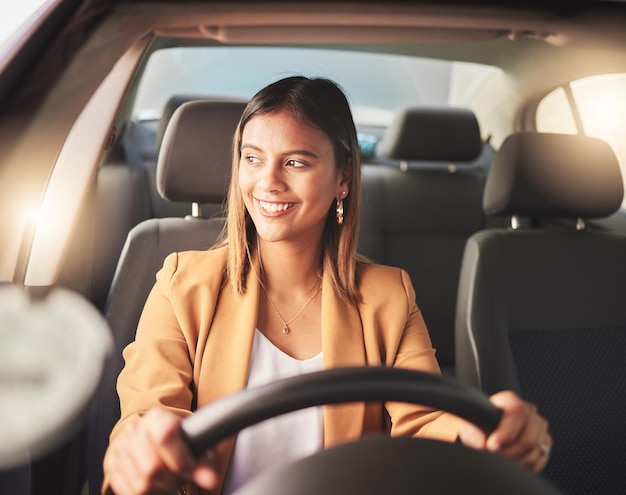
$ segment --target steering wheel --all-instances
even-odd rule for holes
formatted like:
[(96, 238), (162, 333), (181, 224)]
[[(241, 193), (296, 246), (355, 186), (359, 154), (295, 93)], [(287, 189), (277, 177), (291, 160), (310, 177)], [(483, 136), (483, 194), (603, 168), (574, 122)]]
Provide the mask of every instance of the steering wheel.
[[(237, 495), (294, 494), (359, 495), (424, 493), (457, 493), (462, 490), (490, 494), (495, 493), (555, 495), (559, 493), (552, 485), (512, 461), (501, 456), (471, 449), (460, 444), (413, 438), (392, 438), (388, 436), (376, 435), (319, 452), (304, 459), (267, 472), (250, 481), (239, 491)], [(194, 455), (199, 455), (220, 441), (251, 425), (285, 413), (313, 406), (360, 401), (390, 401), (420, 404), (448, 411), (475, 424), (488, 434), (498, 426), (501, 413), (482, 393), (455, 380), (423, 372), (385, 367), (346, 367), (311, 373), (278, 381), (259, 387), (242, 391), (203, 407), (181, 422), (182, 433)]]

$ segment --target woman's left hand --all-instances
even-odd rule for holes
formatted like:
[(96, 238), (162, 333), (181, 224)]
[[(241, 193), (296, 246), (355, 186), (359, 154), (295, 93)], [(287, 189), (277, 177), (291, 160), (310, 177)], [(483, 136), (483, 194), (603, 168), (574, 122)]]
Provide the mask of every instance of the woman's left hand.
[(547, 464), (552, 444), (552, 438), (548, 431), (548, 421), (538, 414), (536, 406), (522, 400), (514, 393), (510, 391), (503, 391), (490, 396), (490, 401), (503, 412), (499, 426), (488, 437), (476, 426), (466, 421), (461, 421), (459, 428), (459, 437), (464, 444), (473, 448), (499, 453), (518, 462), (524, 466), (535, 472), (540, 472)]

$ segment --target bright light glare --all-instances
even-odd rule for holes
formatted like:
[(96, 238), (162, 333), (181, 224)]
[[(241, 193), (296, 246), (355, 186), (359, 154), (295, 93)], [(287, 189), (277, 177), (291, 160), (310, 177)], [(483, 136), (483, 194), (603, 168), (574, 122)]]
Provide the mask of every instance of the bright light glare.
[(622, 170), (622, 174), (626, 183), (626, 74), (614, 74), (583, 79), (572, 84), (572, 90), (579, 109), (585, 132), (590, 136), (603, 139), (609, 143), (616, 154)]
[(40, 209), (37, 205), (37, 207), (33, 207), (27, 210), (27, 220), (29, 227), (36, 227), (37, 224), (40, 218)]
[(626, 132), (626, 75), (612, 75), (600, 78), (596, 77), (582, 80), (571, 85), (584, 123), (586, 132), (599, 137), (607, 133), (621, 132)]
[[(604, 140), (609, 143), (615, 153), (621, 168), (624, 181), (626, 188), (626, 73), (603, 75), (585, 78), (571, 83), (571, 89), (581, 118), (584, 134)], [(543, 98), (537, 109), (537, 129), (541, 132), (556, 132), (576, 134), (577, 130), (567, 97), (563, 89), (559, 88)], [(626, 196), (622, 207), (626, 208)]]
[(0, 46), (2, 46), (11, 36), (17, 32), (20, 28), (47, 0), (26, 0), (12, 1), (6, 0), (0, 3)]

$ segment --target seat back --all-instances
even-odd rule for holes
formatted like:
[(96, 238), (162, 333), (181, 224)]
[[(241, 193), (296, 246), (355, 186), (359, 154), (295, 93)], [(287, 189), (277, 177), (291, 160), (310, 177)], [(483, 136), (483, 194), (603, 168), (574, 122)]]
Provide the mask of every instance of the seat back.
[(626, 236), (584, 228), (584, 219), (605, 217), (619, 210), (623, 197), (622, 177), (615, 155), (605, 142), (589, 137), (551, 134), (521, 133), (508, 137), (496, 153), (485, 190), (484, 209), (490, 215), (521, 215), (544, 219), (570, 219), (571, 228), (529, 229), (494, 229), (477, 233), (469, 239), (464, 254), (459, 289), (456, 328), (457, 377), (490, 394), (510, 388), (538, 406), (539, 412), (548, 419), (554, 442), (552, 456), (543, 474), (566, 493), (626, 493), (626, 430), (623, 417), (626, 409), (626, 305), (623, 300), (626, 289)]
[[(223, 228), (225, 219), (221, 217), (206, 218), (190, 215), (184, 218), (153, 218), (140, 223), (129, 232), (111, 285), (106, 304), (105, 315), (113, 334), (115, 346), (91, 409), (88, 433), (88, 475), (91, 494), (99, 493), (102, 482), (102, 460), (107, 447), (109, 434), (120, 415), (119, 400), (116, 391), (117, 377), (123, 366), (122, 350), (134, 339), (136, 328), (146, 299), (155, 281), (155, 276), (167, 255), (176, 251), (208, 249), (214, 244)], [(157, 184), (160, 195), (167, 200), (198, 204), (203, 203), (219, 204), (225, 201), (230, 176), (232, 139), (246, 103), (237, 102), (195, 101), (183, 104), (174, 112), (163, 139), (157, 166)]]
[(488, 144), (483, 148), (478, 123), (472, 112), (466, 109), (444, 108), (408, 108), (399, 113), (383, 137), (380, 149), (389, 164), (362, 165), (363, 204), (358, 251), (377, 262), (403, 268), (409, 273), (416, 291), (417, 302), (425, 318), (442, 371), (453, 376), (455, 367), (454, 338), (454, 316), (461, 257), (466, 240), (473, 233), (486, 226), (482, 205), (485, 163), (490, 159)]

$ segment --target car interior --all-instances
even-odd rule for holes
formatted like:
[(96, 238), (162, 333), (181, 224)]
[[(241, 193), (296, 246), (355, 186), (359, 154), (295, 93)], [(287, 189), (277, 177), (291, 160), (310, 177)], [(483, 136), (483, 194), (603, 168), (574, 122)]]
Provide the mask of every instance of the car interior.
[[(120, 413), (115, 384), (123, 364), (122, 349), (132, 341), (144, 303), (166, 255), (175, 251), (208, 249), (222, 236), (235, 128), (249, 98), (268, 81), (297, 72), (338, 78), (352, 102), (362, 159), (362, 202), (358, 252), (378, 263), (401, 267), (409, 273), (444, 376), (488, 394), (509, 388), (534, 403), (549, 420), (554, 442), (551, 460), (540, 477), (563, 494), (626, 493), (626, 428), (623, 423), (626, 337), (626, 216), (623, 204), (626, 163), (626, 30), (626, 2), (592, 1), (566, 7), (557, 2), (378, 2), (233, 2), (145, 0), (60, 0), (48, 2), (17, 39), (0, 53), (0, 286), (18, 287), (31, 296), (58, 287), (80, 294), (104, 317), (113, 341), (98, 383), (76, 427), (45, 454), (0, 471), (0, 493), (94, 495), (101, 492), (103, 458), (110, 432)], [(583, 97), (600, 94), (619, 115), (615, 123), (604, 114), (602, 132), (593, 127)], [(333, 456), (314, 461), (331, 476)], [(288, 483), (304, 479), (306, 468), (299, 467)], [(376, 444), (370, 454), (379, 457), (386, 447)]]

